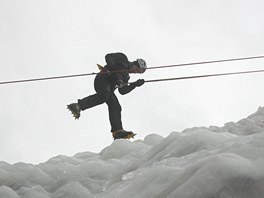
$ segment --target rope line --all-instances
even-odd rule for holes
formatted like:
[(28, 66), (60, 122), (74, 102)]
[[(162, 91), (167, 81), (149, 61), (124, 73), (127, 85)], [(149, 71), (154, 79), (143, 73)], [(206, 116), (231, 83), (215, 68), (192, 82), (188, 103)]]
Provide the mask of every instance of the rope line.
[(246, 60), (255, 59), (259, 59), (264, 58), (264, 56), (254, 56), (250, 57), (245, 57), (229, 59), (215, 60), (200, 62), (187, 63), (172, 65), (157, 66), (148, 68), (146, 69), (159, 69), (163, 68), (178, 67), (189, 66), (193, 65), (208, 64), (218, 63), (225, 62), (239, 61)]
[(9, 84), (22, 83), (26, 82), (41, 81), (47, 80), (62, 79), (67, 78), (82, 77), (84, 76), (95, 75), (99, 73), (86, 73), (84, 74), (69, 75), (61, 76), (48, 77), (40, 78), (28, 79), (20, 80), (8, 81), (4, 82), (0, 82), (0, 86), (2, 84)]
[(179, 80), (191, 79), (198, 78), (202, 78), (213, 77), (220, 76), (235, 75), (242, 74), (257, 73), (264, 72), (264, 70), (251, 70), (253, 71), (248, 71), (234, 72), (226, 73), (210, 74), (204, 75), (190, 76), (180, 77), (172, 78), (160, 79), (148, 80), (144, 81), (147, 83), (154, 82), (166, 81)]
[[(70, 78), (81, 77), (85, 76), (96, 75), (99, 73), (111, 73), (126, 72), (129, 70), (120, 70), (116, 71), (111, 71), (103, 72), (105, 71), (80, 74), (71, 75), (57, 76), (50, 77), (36, 78), (30, 79), (16, 80), (10, 81), (0, 82), (0, 85), (7, 84), (23, 83), (27, 82), (40, 81), (48, 80), (61, 79)], [(215, 60), (199, 62), (188, 63), (172, 65), (167, 65), (151, 67), (147, 68), (148, 69), (158, 69), (174, 67), (190, 66), (195, 65), (208, 64), (225, 62), (238, 61), (264, 58), (264, 56), (255, 56), (251, 57), (246, 57), (229, 59)], [(217, 74), (207, 75), (187, 77), (173, 78), (170, 80), (176, 80), (192, 78), (196, 78), (207, 77), (225, 75), (229, 75), (243, 73), (251, 73), (262, 72), (262, 69), (258, 71), (236, 72), (235, 73)], [(156, 80), (149, 80), (145, 82), (152, 82), (163, 81), (166, 79), (158, 79)]]

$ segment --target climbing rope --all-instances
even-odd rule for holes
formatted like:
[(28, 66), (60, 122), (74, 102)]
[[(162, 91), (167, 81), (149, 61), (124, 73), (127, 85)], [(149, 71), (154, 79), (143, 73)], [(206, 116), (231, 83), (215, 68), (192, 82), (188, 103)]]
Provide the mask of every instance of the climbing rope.
[(242, 74), (257, 73), (264, 72), (264, 70), (254, 70), (252, 71), (246, 71), (236, 72), (226, 73), (210, 74), (205, 75), (189, 76), (182, 77), (170, 78), (160, 79), (148, 80), (144, 81), (148, 83), (153, 82), (167, 81), (178, 80), (182, 80), (187, 79), (202, 78), (213, 77), (220, 76), (235, 75)]
[[(0, 85), (9, 84), (21, 83), (28, 82), (39, 81), (50, 80), (59, 79), (72, 78), (81, 77), (85, 76), (96, 75), (99, 73), (111, 73), (126, 72), (129, 70), (120, 70), (116, 71), (105, 71), (88, 73), (71, 75), (57, 76), (50, 77), (36, 78), (30, 79), (16, 80), (10, 81), (0, 82)], [(259, 59), (264, 58), (264, 56), (254, 56), (252, 57), (245, 57), (229, 59), (215, 60), (199, 62), (188, 63), (172, 65), (165, 65), (161, 66), (149, 67), (147, 68), (148, 70), (153, 69), (158, 69), (175, 67), (179, 67), (197, 65), (205, 64), (220, 63), (225, 62), (238, 61), (254, 59)], [(197, 76), (190, 76), (174, 78), (161, 79), (149, 80), (144, 81), (146, 82), (157, 82), (161, 81), (178, 80), (188, 79), (195, 78), (200, 78), (217, 76), (232, 75), (239, 74), (254, 73), (263, 72), (263, 70), (254, 70), (256, 71), (251, 71), (235, 72), (231, 73), (213, 74)]]

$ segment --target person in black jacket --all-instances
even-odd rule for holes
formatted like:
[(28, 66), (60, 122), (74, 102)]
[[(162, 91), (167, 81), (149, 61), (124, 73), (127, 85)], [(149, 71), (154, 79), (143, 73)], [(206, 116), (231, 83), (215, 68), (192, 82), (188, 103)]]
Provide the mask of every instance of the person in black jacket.
[(105, 59), (107, 64), (101, 68), (101, 72), (96, 75), (94, 82), (94, 86), (96, 93), (82, 99), (79, 99), (77, 103), (73, 103), (67, 106), (72, 113), (76, 120), (80, 118), (80, 112), (98, 105), (105, 103), (108, 105), (109, 117), (110, 122), (111, 126), (111, 131), (114, 139), (124, 138), (127, 139), (132, 138), (134, 134), (123, 129), (121, 118), (121, 107), (118, 100), (114, 92), (118, 88), (119, 93), (123, 95), (129, 93), (137, 87), (141, 86), (145, 83), (144, 79), (140, 79), (135, 82), (131, 83), (128, 82), (130, 78), (129, 73), (144, 73), (147, 67), (146, 62), (142, 59), (138, 59), (132, 62), (130, 62), (125, 54), (121, 53), (113, 53), (105, 55)]

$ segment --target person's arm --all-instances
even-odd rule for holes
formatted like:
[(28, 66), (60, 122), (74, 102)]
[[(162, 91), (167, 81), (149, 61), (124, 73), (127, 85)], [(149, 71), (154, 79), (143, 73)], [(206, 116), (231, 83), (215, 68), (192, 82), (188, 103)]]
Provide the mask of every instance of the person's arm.
[(137, 87), (138, 87), (142, 86), (145, 82), (145, 81), (144, 79), (140, 79), (135, 82), (128, 84), (130, 85), (125, 85), (118, 88), (119, 93), (123, 95), (124, 95), (130, 92), (136, 88)]

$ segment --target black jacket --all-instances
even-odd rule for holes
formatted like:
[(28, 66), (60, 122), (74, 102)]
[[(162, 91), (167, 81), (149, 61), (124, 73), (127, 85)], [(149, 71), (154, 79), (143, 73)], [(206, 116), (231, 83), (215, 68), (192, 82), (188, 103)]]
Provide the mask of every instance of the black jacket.
[[(108, 76), (109, 81), (115, 86), (119, 86), (119, 85), (123, 84), (123, 86), (118, 88), (118, 89), (121, 95), (126, 94), (133, 90), (136, 86), (136, 85), (132, 83), (129, 85), (127, 85), (130, 78), (129, 73), (129, 71), (128, 71), (132, 63), (130, 62), (125, 54), (119, 52), (117, 53), (111, 53), (106, 55), (105, 58), (107, 64), (104, 68), (112, 73)], [(114, 71), (121, 71), (119, 72), (113, 72)]]

